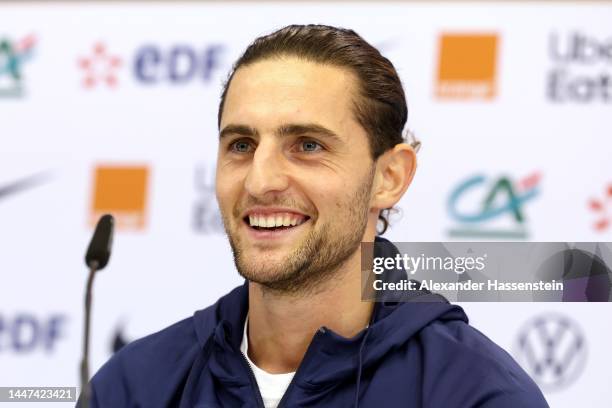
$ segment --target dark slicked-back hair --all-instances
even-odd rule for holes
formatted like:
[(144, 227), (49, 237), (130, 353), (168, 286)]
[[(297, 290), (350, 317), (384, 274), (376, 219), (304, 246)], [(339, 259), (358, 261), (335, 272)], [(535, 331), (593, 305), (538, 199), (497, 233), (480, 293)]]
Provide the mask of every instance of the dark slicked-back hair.
[[(347, 69), (357, 76), (358, 82), (357, 96), (354, 101), (353, 108), (356, 119), (368, 134), (371, 154), (374, 160), (397, 144), (404, 142), (402, 134), (407, 118), (408, 111), (403, 87), (393, 64), (376, 49), (352, 30), (322, 25), (292, 25), (256, 39), (235, 63), (228, 79), (223, 88), (218, 114), (218, 126), (220, 126), (226, 95), (234, 74), (240, 67), (249, 65), (259, 61), (287, 56), (300, 58), (304, 60)], [(388, 216), (390, 209), (384, 209), (379, 215), (379, 221), (383, 224), (379, 234), (384, 233), (388, 226)]]

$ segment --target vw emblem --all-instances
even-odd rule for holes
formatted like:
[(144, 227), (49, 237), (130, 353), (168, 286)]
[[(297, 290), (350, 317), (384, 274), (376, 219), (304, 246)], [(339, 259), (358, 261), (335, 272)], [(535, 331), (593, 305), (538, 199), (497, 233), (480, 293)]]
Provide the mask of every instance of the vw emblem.
[(585, 365), (587, 352), (585, 337), (582, 330), (575, 321), (566, 316), (552, 313), (537, 316), (526, 323), (519, 332), (515, 355), (519, 363), (542, 389), (550, 391), (566, 388), (579, 377)]

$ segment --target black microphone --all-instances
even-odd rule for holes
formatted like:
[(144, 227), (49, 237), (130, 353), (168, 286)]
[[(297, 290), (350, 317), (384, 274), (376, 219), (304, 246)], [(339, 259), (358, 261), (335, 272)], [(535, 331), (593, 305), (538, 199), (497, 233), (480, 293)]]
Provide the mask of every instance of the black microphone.
[(114, 228), (114, 220), (113, 216), (109, 214), (105, 214), (99, 220), (87, 250), (85, 261), (89, 269), (85, 298), (85, 309), (83, 343), (83, 353), (80, 368), (81, 392), (79, 399), (80, 406), (84, 408), (88, 408), (91, 395), (89, 383), (89, 348), (90, 320), (92, 297), (92, 286), (95, 272), (104, 268), (107, 264), (110, 257)]
[(85, 259), (86, 265), (91, 269), (101, 270), (106, 266), (110, 257), (113, 236), (114, 224), (114, 219), (112, 215), (107, 214), (102, 216), (99, 220), (88, 248)]

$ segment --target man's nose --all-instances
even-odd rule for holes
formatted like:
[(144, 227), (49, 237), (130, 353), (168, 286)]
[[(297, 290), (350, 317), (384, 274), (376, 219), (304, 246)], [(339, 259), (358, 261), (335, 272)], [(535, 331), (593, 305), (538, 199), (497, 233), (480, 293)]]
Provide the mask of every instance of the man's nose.
[(262, 141), (257, 147), (254, 153), (250, 168), (245, 181), (245, 188), (250, 195), (262, 198), (267, 194), (281, 192), (287, 189), (289, 183), (287, 175), (287, 159), (284, 155), (280, 146), (276, 141)]

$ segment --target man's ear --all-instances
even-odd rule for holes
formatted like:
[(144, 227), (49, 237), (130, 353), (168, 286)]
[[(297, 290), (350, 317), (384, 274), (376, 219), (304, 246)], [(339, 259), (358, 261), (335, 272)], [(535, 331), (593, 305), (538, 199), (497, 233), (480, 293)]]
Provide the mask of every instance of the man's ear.
[(380, 210), (393, 207), (400, 199), (403, 195), (412, 181), (416, 170), (416, 154), (413, 148), (409, 145), (405, 143), (400, 143), (380, 156), (377, 161), (376, 167), (375, 186), (372, 198), (371, 207)]

